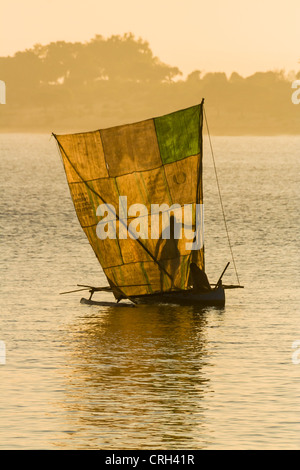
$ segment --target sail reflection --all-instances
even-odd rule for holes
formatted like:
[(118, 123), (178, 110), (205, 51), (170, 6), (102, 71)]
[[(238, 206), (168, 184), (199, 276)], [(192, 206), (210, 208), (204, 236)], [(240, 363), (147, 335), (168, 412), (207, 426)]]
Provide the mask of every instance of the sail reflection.
[(159, 305), (154, 307), (122, 308), (114, 307), (103, 309), (91, 315), (91, 311), (72, 327), (71, 334), (72, 347), (69, 359), (67, 394), (65, 404), (68, 417), (76, 425), (76, 415), (80, 423), (80, 445), (85, 448), (92, 446), (103, 448), (126, 448), (136, 449), (149, 448), (198, 448), (202, 441), (203, 415), (202, 398), (210, 389), (208, 380), (202, 368), (210, 362), (206, 349), (206, 312), (187, 307), (167, 306)]

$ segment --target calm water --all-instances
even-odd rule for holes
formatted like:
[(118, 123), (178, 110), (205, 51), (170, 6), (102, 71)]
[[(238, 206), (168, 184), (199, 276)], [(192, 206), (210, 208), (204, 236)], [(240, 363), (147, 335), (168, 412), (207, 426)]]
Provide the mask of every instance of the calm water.
[[(240, 279), (246, 289), (228, 291), (225, 309), (177, 307), (105, 308), (84, 306), (79, 303), (81, 293), (59, 296), (60, 292), (73, 289), (78, 284), (102, 285), (105, 281), (97, 261), (77, 221), (70, 198), (61, 162), (53, 139), (43, 135), (2, 135), (0, 139), (1, 221), (1, 293), (0, 340), (6, 344), (6, 365), (0, 365), (0, 449), (300, 449), (300, 356), (291, 344), (300, 339), (299, 316), (299, 167), (300, 137), (214, 137), (213, 142), (228, 223)], [(216, 281), (230, 256), (223, 225), (210, 156), (206, 151), (205, 175), (206, 265), (211, 283)], [(223, 281), (236, 282), (232, 263)], [(101, 297), (110, 300), (110, 294)]]

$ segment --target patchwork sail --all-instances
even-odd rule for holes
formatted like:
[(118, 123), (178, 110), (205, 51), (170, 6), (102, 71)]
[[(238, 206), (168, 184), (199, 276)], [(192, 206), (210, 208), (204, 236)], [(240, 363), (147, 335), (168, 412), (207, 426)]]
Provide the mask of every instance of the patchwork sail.
[[(202, 240), (197, 249), (191, 247), (196, 234), (197, 208), (203, 203), (202, 184), (202, 139), (203, 103), (162, 116), (131, 124), (88, 132), (55, 136), (58, 143), (75, 209), (80, 223), (117, 299), (190, 289), (190, 266), (193, 262), (204, 272), (204, 249)], [(169, 218), (168, 223), (164, 223), (166, 214)], [(203, 237), (201, 222), (201, 232), (198, 236)]]

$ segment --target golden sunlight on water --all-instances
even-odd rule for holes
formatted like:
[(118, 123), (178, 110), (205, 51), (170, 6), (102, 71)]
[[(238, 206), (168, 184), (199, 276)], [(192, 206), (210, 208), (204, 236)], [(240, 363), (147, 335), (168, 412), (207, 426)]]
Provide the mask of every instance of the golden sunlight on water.
[(201, 401), (208, 385), (208, 380), (202, 370), (207, 361), (205, 334), (202, 329), (205, 324), (205, 317), (190, 310), (164, 306), (151, 308), (125, 309), (115, 308), (90, 316), (74, 326), (74, 340), (80, 336), (81, 340), (76, 342), (68, 363), (72, 371), (67, 380), (72, 392), (63, 405), (69, 413), (79, 414), (89, 430), (88, 446), (91, 435), (96, 439), (99, 428), (107, 445), (122, 448), (123, 440), (126, 434), (127, 447), (148, 448), (152, 446), (180, 447), (194, 443), (193, 435), (201, 430), (203, 413)]
[[(299, 400), (300, 396), (299, 365), (293, 343), (300, 339), (297, 289), (299, 278), (298, 229), (298, 171), (299, 137), (221, 137), (214, 140), (227, 217), (240, 277), (246, 289), (227, 292), (225, 309), (165, 306), (129, 308), (90, 307), (79, 303), (81, 293), (62, 296), (58, 292), (70, 290), (77, 284), (104, 285), (104, 277), (79, 226), (73, 210), (59, 157), (48, 135), (0, 135), (1, 151), (1, 185), (3, 189), (0, 211), (2, 225), (1, 268), (2, 278), (0, 336), (6, 347), (6, 362), (0, 365), (0, 449), (296, 449), (300, 447)], [(211, 282), (215, 282), (226, 263), (230, 259), (212, 174), (212, 163), (205, 160), (205, 238), (207, 271)], [(226, 282), (236, 282), (232, 265), (226, 275)]]

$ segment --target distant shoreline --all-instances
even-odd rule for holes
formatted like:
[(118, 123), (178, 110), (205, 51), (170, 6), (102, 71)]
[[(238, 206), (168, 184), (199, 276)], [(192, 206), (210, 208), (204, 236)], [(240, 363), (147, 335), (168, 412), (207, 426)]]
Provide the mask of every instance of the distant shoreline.
[(257, 72), (245, 78), (234, 71), (229, 77), (223, 72), (201, 72), (201, 56), (199, 62), (200, 70), (195, 70), (183, 79), (179, 68), (164, 63), (154, 56), (148, 43), (129, 34), (105, 39), (101, 35), (86, 43), (69, 43), (62, 41), (44, 45), (36, 45), (31, 49), (19, 52), (12, 57), (0, 57), (0, 78), (6, 85), (6, 104), (0, 105), (0, 133), (64, 133), (84, 132), (137, 122), (163, 115), (198, 104), (204, 98), (207, 117), (211, 135), (253, 136), (270, 135), (300, 135), (300, 106), (297, 89), (293, 85), (300, 80), (300, 71), (288, 72), (281, 70)]
[[(300, 129), (298, 133), (280, 133), (276, 134), (274, 133), (270, 134), (264, 133), (246, 133), (242, 134), (228, 133), (210, 133), (211, 136), (216, 137), (300, 137)], [(43, 135), (47, 136), (52, 137), (52, 132), (56, 132), (55, 129), (50, 131), (46, 130), (42, 130), (32, 129), (33, 130), (17, 129), (14, 130), (10, 129), (0, 129), (0, 135), (15, 134), (15, 135), (24, 134), (30, 134)], [(57, 132), (59, 134), (71, 134), (76, 133), (93, 132), (99, 129), (82, 130), (78, 129), (72, 130), (68, 130)], [(207, 132), (203, 131), (203, 135), (208, 136)]]

